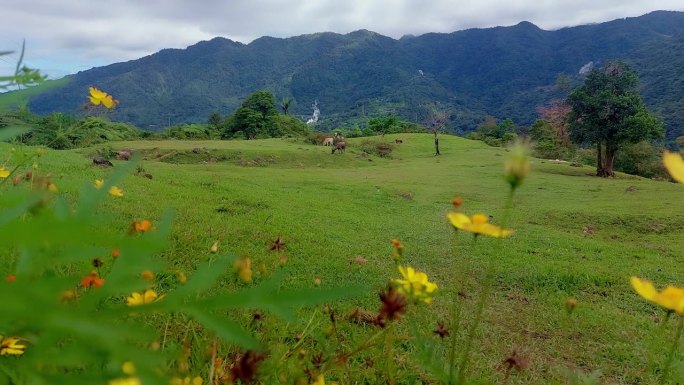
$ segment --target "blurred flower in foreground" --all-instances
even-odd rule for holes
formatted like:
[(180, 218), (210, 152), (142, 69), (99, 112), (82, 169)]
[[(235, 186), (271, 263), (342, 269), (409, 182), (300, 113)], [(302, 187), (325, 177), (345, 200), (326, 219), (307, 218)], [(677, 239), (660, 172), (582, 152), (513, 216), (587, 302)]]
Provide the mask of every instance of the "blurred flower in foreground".
[(96, 189), (100, 189), (104, 184), (104, 181), (101, 179), (96, 179), (94, 182), (94, 186)]
[(96, 106), (101, 104), (105, 106), (106, 108), (110, 109), (116, 106), (119, 102), (110, 95), (105, 92), (98, 89), (94, 87), (89, 87), (89, 93), (90, 91), (89, 99), (92, 104)]
[(6, 168), (4, 167), (0, 167), (0, 178), (6, 178), (10, 175), (10, 171)]
[(182, 378), (176, 377), (172, 378), (170, 382), (170, 385), (202, 385), (203, 381), (204, 380), (200, 377), (198, 376), (193, 378), (189, 377)]
[(21, 338), (15, 337), (4, 337), (0, 336), (0, 356), (5, 355), (22, 355), (26, 347), (25, 345), (19, 343)]
[(463, 230), (478, 235), (485, 235), (498, 238), (506, 237), (512, 234), (512, 230), (503, 229), (499, 226), (489, 223), (487, 215), (481, 214), (476, 214), (471, 217), (461, 213), (452, 212), (447, 215), (450, 222), (456, 229)]
[(187, 281), (187, 277), (184, 272), (180, 271), (176, 274), (178, 280), (180, 284), (185, 284)]
[(143, 233), (148, 231), (153, 228), (152, 222), (148, 220), (144, 219), (146, 220), (136, 221), (138, 220), (133, 220), (129, 229), (130, 234), (131, 233)]
[(525, 142), (517, 140), (511, 147), (510, 150), (510, 158), (505, 163), (505, 176), (512, 189), (514, 189), (521, 185), (523, 181), (529, 172), (530, 168), (530, 163), (528, 157), (529, 149), (529, 145)]
[(246, 283), (251, 283), (253, 274), (252, 267), (251, 258), (240, 259), (236, 260), (234, 266), (238, 273), (239, 278)]
[(633, 276), (630, 280), (632, 286), (639, 295), (648, 300), (655, 303), (669, 311), (674, 311), (680, 314), (684, 314), (684, 289), (679, 288), (669, 285), (659, 293), (650, 281), (641, 279)]
[(157, 293), (153, 290), (146, 290), (143, 295), (137, 292), (133, 292), (127, 300), (127, 306), (137, 306), (151, 303), (156, 301), (160, 299)]
[(577, 306), (577, 300), (573, 298), (568, 298), (565, 302), (565, 307), (568, 314), (570, 314), (574, 311)]
[(379, 326), (384, 327), (385, 323), (385, 320), (398, 320), (406, 310), (406, 297), (396, 289), (393, 287), (389, 286), (386, 291), (378, 293), (382, 304), (379, 314), (376, 321)]
[(312, 384), (313, 385), (325, 385), (325, 380), (323, 375), (321, 374), (319, 375), (318, 375), (316, 379)]
[(88, 276), (84, 277), (81, 281), (81, 285), (86, 288), (91, 288), (89, 287), (97, 288), (103, 285), (104, 285), (105, 281), (104, 279), (98, 276), (98, 272), (96, 271), (92, 271)]
[(398, 284), (397, 289), (400, 294), (403, 294), (416, 301), (421, 301), (426, 303), (430, 303), (432, 299), (432, 296), (437, 289), (437, 285), (435, 283), (429, 282), (427, 275), (425, 273), (416, 271), (410, 266), (405, 267), (399, 266), (398, 269), (404, 279), (393, 279), (394, 283)]
[(684, 161), (680, 155), (676, 153), (665, 151), (663, 155), (663, 163), (665, 167), (668, 171), (674, 180), (680, 183), (684, 183)]
[(397, 239), (393, 239), (392, 241), (393, 249), (393, 258), (397, 261), (402, 258), (404, 249), (404, 247), (401, 241)]
[(108, 191), (109, 194), (116, 197), (122, 197), (124, 194), (123, 190), (116, 186), (112, 186)]

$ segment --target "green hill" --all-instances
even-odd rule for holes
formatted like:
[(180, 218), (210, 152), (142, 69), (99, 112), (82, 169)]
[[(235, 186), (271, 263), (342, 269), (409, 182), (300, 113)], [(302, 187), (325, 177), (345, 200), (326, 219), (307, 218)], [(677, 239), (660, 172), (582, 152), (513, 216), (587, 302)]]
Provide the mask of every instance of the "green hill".
[[(559, 75), (569, 87), (581, 83), (580, 68), (591, 62), (599, 65), (610, 59), (625, 59), (643, 73), (642, 88), (646, 103), (665, 119), (669, 140), (684, 133), (677, 106), (682, 99), (682, 73), (678, 64), (684, 53), (681, 42), (684, 37), (684, 13), (658, 11), (639, 17), (622, 19), (599, 24), (545, 31), (528, 22), (509, 27), (474, 29), (450, 33), (433, 33), (396, 40), (365, 30), (345, 34), (320, 33), (283, 39), (262, 37), (246, 45), (221, 38), (200, 42), (185, 49), (167, 49), (140, 59), (87, 70), (70, 76), (71, 83), (58, 91), (48, 92), (32, 99), (31, 109), (39, 113), (58, 111), (74, 114), (84, 102), (88, 86), (95, 85), (116, 96), (121, 102), (113, 118), (153, 130), (182, 122), (205, 122), (212, 111), (230, 114), (248, 94), (260, 89), (270, 89), (278, 98), (294, 97), (297, 103), (290, 111), (303, 119), (311, 116), (313, 103), (317, 101), (321, 111), (319, 129), (327, 130), (343, 125), (364, 124), (368, 117), (393, 113), (415, 122), (427, 124), (433, 111), (446, 111), (449, 115), (448, 129), (461, 133), (473, 130), (486, 115), (512, 119), (518, 124), (531, 124), (536, 118), (536, 107), (554, 98), (563, 97), (568, 90), (558, 86)], [(662, 84), (670, 85), (664, 93)]]

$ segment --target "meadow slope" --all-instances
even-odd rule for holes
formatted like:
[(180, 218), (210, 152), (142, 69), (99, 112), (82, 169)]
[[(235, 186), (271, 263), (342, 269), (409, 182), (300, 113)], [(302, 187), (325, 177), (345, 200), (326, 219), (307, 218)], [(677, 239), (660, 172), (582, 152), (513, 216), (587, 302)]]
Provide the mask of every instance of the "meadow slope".
[[(391, 256), (391, 239), (398, 238), (405, 244), (405, 261), (428, 274), (440, 287), (433, 304), (414, 309), (399, 326), (402, 333), (419, 338), (431, 338), (437, 320), (445, 320), (455, 291), (459, 289), (469, 315), (479, 292), (483, 268), (490, 257), (497, 261), (493, 299), (487, 304), (485, 324), (481, 327), (470, 376), (482, 383), (501, 382), (500, 362), (514, 350), (529, 358), (530, 368), (511, 377), (511, 383), (528, 384), (566, 383), (566, 370), (601, 371), (603, 384), (655, 383), (654, 366), (647, 365), (652, 351), (656, 362), (663, 362), (665, 339), (656, 329), (664, 313), (637, 296), (628, 284), (631, 274), (653, 280), (659, 288), (668, 283), (683, 285), (684, 216), (684, 186), (621, 174), (612, 180), (594, 177), (590, 168), (533, 158), (532, 172), (516, 194), (507, 226), (516, 232), (509, 240), (480, 239), (476, 242), (466, 233), (455, 233), (446, 218), (453, 196), (462, 196), (464, 212), (491, 214), (494, 224), (503, 219), (503, 205), (509, 189), (502, 176), (506, 150), (453, 136), (441, 136), (441, 156), (435, 156), (431, 134), (400, 134), (385, 137), (348, 139), (350, 146), (345, 154), (330, 154), (330, 149), (294, 140), (273, 139), (249, 141), (145, 141), (109, 143), (113, 149), (129, 148), (141, 156), (140, 166), (152, 179), (130, 174), (123, 182), (124, 197), (107, 200), (101, 210), (113, 214), (113, 226), (125, 231), (132, 218), (158, 220), (170, 209), (175, 216), (169, 248), (160, 256), (170, 267), (188, 270), (211, 257), (209, 247), (218, 239), (221, 252), (252, 258), (256, 262), (277, 259), (266, 245), (280, 235), (287, 244), (286, 286), (312, 287), (318, 277), (321, 287), (365, 285), (366, 295), (332, 305), (341, 315), (357, 306), (377, 310), (377, 294), (391, 277), (398, 277)], [(61, 193), (75, 198), (82, 187), (97, 178), (106, 178), (110, 171), (92, 165), (90, 158), (97, 148), (68, 151), (49, 150), (41, 161), (40, 170), (51, 173)], [(404, 344), (396, 353), (400, 373), (430, 384), (430, 376), (419, 369), (413, 344)], [(362, 141), (393, 141), (397, 136), (404, 140), (387, 159), (361, 152)], [(310, 310), (302, 310), (300, 321), (277, 324), (271, 333), (274, 341), (301, 330), (311, 316)], [(352, 364), (352, 371), (332, 374), (347, 383), (366, 374)], [(571, 296), (579, 301), (575, 312), (568, 317), (563, 304)], [(10, 270), (13, 261), (0, 260), (0, 274)], [(314, 312), (318, 324), (324, 324), (325, 314)], [(350, 339), (362, 334), (349, 326)], [(364, 264), (353, 261), (357, 255), (368, 260)], [(9, 152), (10, 145), (1, 144), (0, 152)]]

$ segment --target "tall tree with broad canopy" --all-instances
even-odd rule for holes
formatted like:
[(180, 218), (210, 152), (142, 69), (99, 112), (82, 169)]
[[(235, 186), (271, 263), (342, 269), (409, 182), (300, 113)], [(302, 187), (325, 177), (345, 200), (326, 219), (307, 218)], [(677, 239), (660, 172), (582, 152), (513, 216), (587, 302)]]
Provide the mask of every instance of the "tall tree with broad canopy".
[(229, 136), (236, 132), (242, 132), (246, 139), (254, 139), (258, 137), (271, 137), (275, 136), (273, 129), (273, 122), (278, 113), (274, 95), (268, 91), (257, 91), (247, 97), (247, 98), (229, 119), (226, 132), (223, 136)]
[(575, 143), (596, 145), (597, 153), (597, 176), (605, 177), (614, 176), (613, 165), (616, 153), (622, 144), (662, 138), (665, 134), (662, 121), (647, 110), (637, 91), (638, 77), (636, 72), (623, 62), (609, 62), (602, 68), (592, 70), (585, 80), (584, 84), (572, 92), (566, 100), (572, 109), (569, 116), (569, 124), (570, 137)]

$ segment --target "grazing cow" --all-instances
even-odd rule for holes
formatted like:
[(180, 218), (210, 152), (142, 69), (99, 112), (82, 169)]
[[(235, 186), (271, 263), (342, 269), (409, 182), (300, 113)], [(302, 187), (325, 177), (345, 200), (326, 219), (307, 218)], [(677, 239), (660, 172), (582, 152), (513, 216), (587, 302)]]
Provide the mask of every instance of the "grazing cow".
[(401, 139), (395, 139), (395, 143), (398, 144), (404, 143), (403, 142), (403, 140)]
[(132, 151), (130, 150), (120, 150), (115, 152), (117, 161), (118, 160), (124, 160), (128, 161), (131, 157), (132, 155)]
[(92, 160), (94, 164), (105, 167), (113, 167), (113, 165), (110, 161), (105, 158), (100, 156), (96, 156)]
[(332, 149), (332, 154), (334, 154), (336, 150), (341, 152), (345, 152), (346, 147), (346, 143), (344, 142), (337, 142), (333, 148)]
[(334, 139), (332, 137), (329, 137), (325, 138), (322, 145), (325, 146), (333, 146), (334, 144)]

